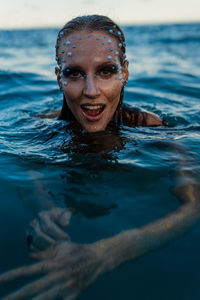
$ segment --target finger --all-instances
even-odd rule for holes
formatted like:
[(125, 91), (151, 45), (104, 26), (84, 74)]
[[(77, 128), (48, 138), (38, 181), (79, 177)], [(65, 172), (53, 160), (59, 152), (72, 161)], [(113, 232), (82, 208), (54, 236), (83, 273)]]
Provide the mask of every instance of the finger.
[(52, 246), (47, 249), (43, 251), (39, 251), (30, 253), (30, 257), (34, 259), (41, 260), (45, 260), (54, 258), (56, 255), (58, 250), (57, 249), (57, 248)]
[(36, 222), (33, 222), (29, 225), (31, 226), (34, 233), (33, 236), (32, 241), (32, 245), (37, 248), (41, 250), (42, 250), (48, 247), (54, 243), (56, 241), (42, 231), (40, 225), (38, 221), (34, 221)]
[(40, 263), (34, 264), (35, 265), (21, 267), (7, 272), (1, 275), (0, 276), (0, 283), (4, 283), (4, 282), (16, 279), (19, 277), (30, 276), (39, 274), (43, 274), (53, 269), (55, 263), (51, 262), (45, 262), (47, 263), (41, 262)]
[(68, 210), (64, 209), (61, 210), (63, 211), (61, 211), (59, 216), (56, 220), (60, 225), (65, 227), (69, 225), (72, 213)]
[(77, 299), (78, 293), (75, 293), (71, 295), (66, 297), (67, 298), (63, 298), (63, 300), (72, 300)]
[(64, 208), (55, 207), (53, 208), (49, 211), (48, 212), (49, 216), (52, 220), (57, 222), (62, 226), (68, 226), (70, 222), (70, 220), (72, 213), (68, 210)]
[(47, 290), (49, 291), (46, 291), (37, 296), (31, 299), (34, 300), (49, 300), (58, 299), (59, 294), (62, 289), (66, 287), (65, 284), (59, 285), (61, 284), (57, 285), (50, 289)]
[(50, 237), (55, 239), (58, 240), (69, 240), (69, 235), (66, 233), (49, 218), (48, 214), (43, 214), (42, 217), (40, 215), (40, 222), (41, 228), (44, 233)]
[[(59, 297), (66, 300), (72, 300), (77, 298), (78, 293), (74, 293), (70, 292), (66, 286), (66, 284), (60, 284), (48, 290), (33, 298), (31, 299), (34, 300), (49, 300), (58, 299)], [(64, 297), (66, 298), (63, 298)]]
[(3, 300), (10, 300), (29, 299), (33, 296), (40, 292), (51, 285), (57, 283), (62, 277), (63, 279), (64, 273), (62, 272), (59, 272), (48, 275), (41, 279), (39, 279), (26, 285), (17, 291), (5, 297)]

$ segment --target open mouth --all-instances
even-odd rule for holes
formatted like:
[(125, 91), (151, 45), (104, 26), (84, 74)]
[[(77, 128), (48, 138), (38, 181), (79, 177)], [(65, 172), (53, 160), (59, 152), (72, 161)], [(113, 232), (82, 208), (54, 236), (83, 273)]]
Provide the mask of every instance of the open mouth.
[(84, 104), (80, 105), (83, 112), (86, 118), (91, 121), (95, 121), (101, 118), (102, 115), (106, 106), (107, 105), (101, 104), (95, 104), (97, 105), (93, 104), (92, 105), (90, 104)]

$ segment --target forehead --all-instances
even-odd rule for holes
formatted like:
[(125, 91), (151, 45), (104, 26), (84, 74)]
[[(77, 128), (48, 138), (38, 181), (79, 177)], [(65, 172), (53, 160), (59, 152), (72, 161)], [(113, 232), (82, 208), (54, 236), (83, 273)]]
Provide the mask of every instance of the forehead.
[(120, 48), (119, 50), (118, 42), (115, 37), (114, 37), (108, 33), (97, 31), (90, 32), (88, 31), (77, 31), (61, 39), (61, 45), (59, 48), (59, 54), (61, 57), (63, 63), (79, 63), (88, 62), (86, 63), (109, 61), (119, 61), (119, 54)]

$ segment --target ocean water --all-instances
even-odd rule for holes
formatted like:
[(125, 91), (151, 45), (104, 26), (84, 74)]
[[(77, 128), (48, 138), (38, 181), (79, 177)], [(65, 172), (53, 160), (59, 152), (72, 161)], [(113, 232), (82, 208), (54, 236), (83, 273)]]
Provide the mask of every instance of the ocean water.
[[(171, 192), (175, 184), (176, 171), (179, 167), (179, 156), (173, 149), (177, 146), (184, 149), (186, 162), (190, 170), (194, 170), (196, 175), (200, 174), (200, 101), (200, 24), (129, 26), (123, 28), (127, 41), (127, 56), (130, 62), (130, 79), (126, 87), (124, 101), (131, 105), (151, 111), (163, 117), (168, 123), (169, 127), (149, 128), (134, 128), (122, 127), (118, 129), (94, 134), (83, 134), (77, 138), (64, 121), (40, 118), (39, 115), (60, 108), (62, 103), (62, 95), (58, 88), (54, 72), (55, 64), (55, 42), (58, 29), (0, 31), (0, 192), (0, 273), (32, 262), (28, 255), (25, 232), (29, 223), (39, 211), (49, 209), (53, 206), (70, 207), (74, 213), (68, 231), (73, 242), (90, 243), (99, 239), (110, 237), (125, 229), (136, 228), (149, 223), (177, 209), (181, 201)], [(160, 300), (195, 300), (200, 298), (199, 274), (200, 266), (200, 228), (198, 224), (193, 230), (162, 248), (132, 261), (101, 277), (80, 295), (80, 299), (126, 299), (145, 300), (149, 299)], [(15, 282), (0, 288), (0, 297), (17, 288)]]

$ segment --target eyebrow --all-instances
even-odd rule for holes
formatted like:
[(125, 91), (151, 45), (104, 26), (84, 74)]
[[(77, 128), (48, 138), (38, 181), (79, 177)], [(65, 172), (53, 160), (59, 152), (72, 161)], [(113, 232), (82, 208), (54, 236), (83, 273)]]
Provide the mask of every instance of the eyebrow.
[[(107, 62), (101, 64), (97, 66), (96, 70), (98, 71), (99, 70), (105, 67), (112, 67), (114, 66), (117, 70), (118, 68), (118, 67), (116, 63), (114, 62), (107, 61)], [(85, 72), (83, 68), (80, 65), (76, 64), (70, 64), (72, 65), (68, 65), (64, 67), (64, 70), (68, 69), (70, 70), (74, 70), (72, 71), (76, 70), (80, 71)]]
[(104, 63), (100, 65), (99, 65), (97, 69), (100, 69), (106, 67), (113, 67), (113, 66), (117, 68), (117, 64), (114, 62), (109, 62), (111, 61)]
[(63, 70), (65, 70), (66, 72), (67, 69), (72, 70), (76, 70), (83, 71), (84, 72), (83, 68), (78, 65), (66, 65), (68, 66), (64, 66)]

